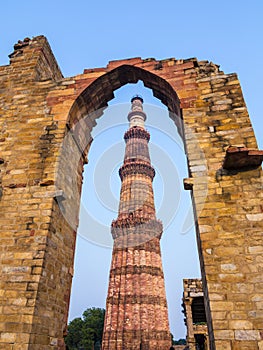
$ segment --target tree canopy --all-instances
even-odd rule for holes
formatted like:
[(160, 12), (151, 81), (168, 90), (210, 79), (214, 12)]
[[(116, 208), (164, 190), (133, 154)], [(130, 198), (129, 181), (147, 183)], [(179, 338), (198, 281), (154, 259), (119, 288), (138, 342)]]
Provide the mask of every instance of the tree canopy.
[(82, 313), (82, 318), (76, 318), (71, 321), (68, 326), (68, 333), (65, 339), (65, 342), (69, 350), (81, 350), (83, 349), (88, 350), (92, 350), (98, 346), (98, 349), (100, 349), (100, 345), (102, 340), (103, 328), (104, 323), (105, 309), (92, 307), (94, 308), (89, 308)]
[(174, 340), (173, 342), (173, 345), (186, 345), (186, 339), (182, 339), (182, 338), (178, 340)]

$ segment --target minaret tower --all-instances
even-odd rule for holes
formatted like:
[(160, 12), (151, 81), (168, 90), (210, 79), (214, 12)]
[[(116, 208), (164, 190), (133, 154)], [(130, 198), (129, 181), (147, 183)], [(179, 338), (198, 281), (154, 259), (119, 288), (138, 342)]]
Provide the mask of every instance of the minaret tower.
[(160, 248), (160, 240), (162, 233), (162, 223), (156, 218), (152, 182), (155, 175), (155, 171), (151, 164), (148, 147), (150, 135), (145, 129), (144, 124), (146, 116), (143, 110), (143, 99), (137, 96), (131, 99), (132, 107), (128, 115), (128, 119), (130, 123), (128, 131), (124, 135), (126, 146), (124, 162), (119, 171), (122, 184), (121, 188), (118, 218), (112, 222), (111, 229), (114, 243), (106, 308), (102, 349), (107, 350), (169, 350), (171, 343), (163, 273)]

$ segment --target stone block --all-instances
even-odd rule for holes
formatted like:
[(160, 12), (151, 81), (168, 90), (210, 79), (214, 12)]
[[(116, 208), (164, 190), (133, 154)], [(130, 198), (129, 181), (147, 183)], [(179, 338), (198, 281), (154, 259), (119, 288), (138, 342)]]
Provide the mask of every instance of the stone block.
[(230, 320), (229, 322), (229, 326), (231, 329), (240, 330), (251, 330), (253, 328), (253, 324), (249, 321), (245, 320)]
[(217, 350), (233, 350), (231, 344), (231, 342), (229, 341), (223, 341), (219, 340), (218, 342), (217, 340)]
[(230, 330), (215, 330), (214, 333), (216, 339), (221, 340), (230, 340), (234, 339), (234, 331)]
[(257, 330), (235, 330), (235, 339), (237, 340), (246, 341), (261, 340), (260, 332)]
[(14, 344), (16, 339), (16, 335), (15, 333), (3, 332), (0, 335), (0, 341), (3, 343), (7, 343)]

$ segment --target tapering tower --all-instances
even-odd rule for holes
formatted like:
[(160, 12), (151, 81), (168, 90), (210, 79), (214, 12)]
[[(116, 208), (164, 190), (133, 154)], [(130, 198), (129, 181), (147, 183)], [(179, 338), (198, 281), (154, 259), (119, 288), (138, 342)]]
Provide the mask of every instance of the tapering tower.
[(167, 306), (160, 248), (160, 240), (162, 233), (162, 223), (156, 218), (152, 182), (155, 175), (155, 171), (151, 164), (148, 147), (150, 135), (145, 129), (144, 124), (146, 116), (143, 110), (143, 99), (137, 96), (131, 99), (132, 107), (128, 115), (128, 119), (130, 123), (128, 131), (124, 135), (126, 146), (124, 162), (119, 171), (120, 177), (122, 182), (119, 207), (118, 218), (112, 222), (111, 229), (114, 243), (106, 308), (102, 350), (168, 350), (171, 345)]

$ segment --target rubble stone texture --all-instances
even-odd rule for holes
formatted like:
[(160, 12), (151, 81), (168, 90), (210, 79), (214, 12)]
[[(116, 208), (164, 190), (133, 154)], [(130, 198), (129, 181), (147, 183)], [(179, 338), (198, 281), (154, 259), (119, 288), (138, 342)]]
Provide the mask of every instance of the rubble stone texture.
[[(113, 92), (125, 84), (142, 80), (167, 107), (180, 135), (184, 139), (190, 178), (185, 180), (185, 187), (191, 191), (196, 219), (197, 238), (203, 283), (210, 343), (210, 349), (225, 350), (234, 349), (263, 350), (263, 332), (262, 231), (263, 227), (262, 190), (262, 174), (261, 167), (250, 161), (258, 150), (256, 141), (243, 97), (237, 74), (225, 74), (215, 64), (193, 58), (184, 60), (171, 59), (161, 60), (135, 58), (110, 62), (106, 67), (84, 70), (83, 74), (68, 78), (63, 77), (45, 37), (40, 36), (17, 43), (10, 57), (10, 65), (0, 66), (0, 228), (1, 232), (0, 261), (1, 270), (0, 286), (0, 349), (30, 350), (64, 349), (63, 335), (66, 329), (77, 227), (83, 168), (92, 138), (90, 132), (109, 101), (114, 97)], [(243, 167), (227, 169), (222, 166), (228, 146), (246, 148), (249, 152), (238, 152), (242, 157), (249, 158), (247, 162), (242, 158)]]
[(141, 97), (133, 97), (132, 102), (132, 109), (128, 116), (130, 126), (124, 137), (126, 144), (124, 162), (119, 171), (122, 182), (119, 207), (118, 218), (112, 222), (111, 226), (114, 243), (107, 299), (102, 348), (104, 350), (119, 350), (154, 349), (158, 350), (169, 349), (171, 345), (171, 337), (169, 328), (168, 315), (160, 248), (160, 240), (162, 233), (162, 223), (156, 217), (152, 184), (155, 172), (151, 165), (148, 144), (150, 137), (144, 126), (146, 115), (143, 111), (142, 105), (143, 101)]

